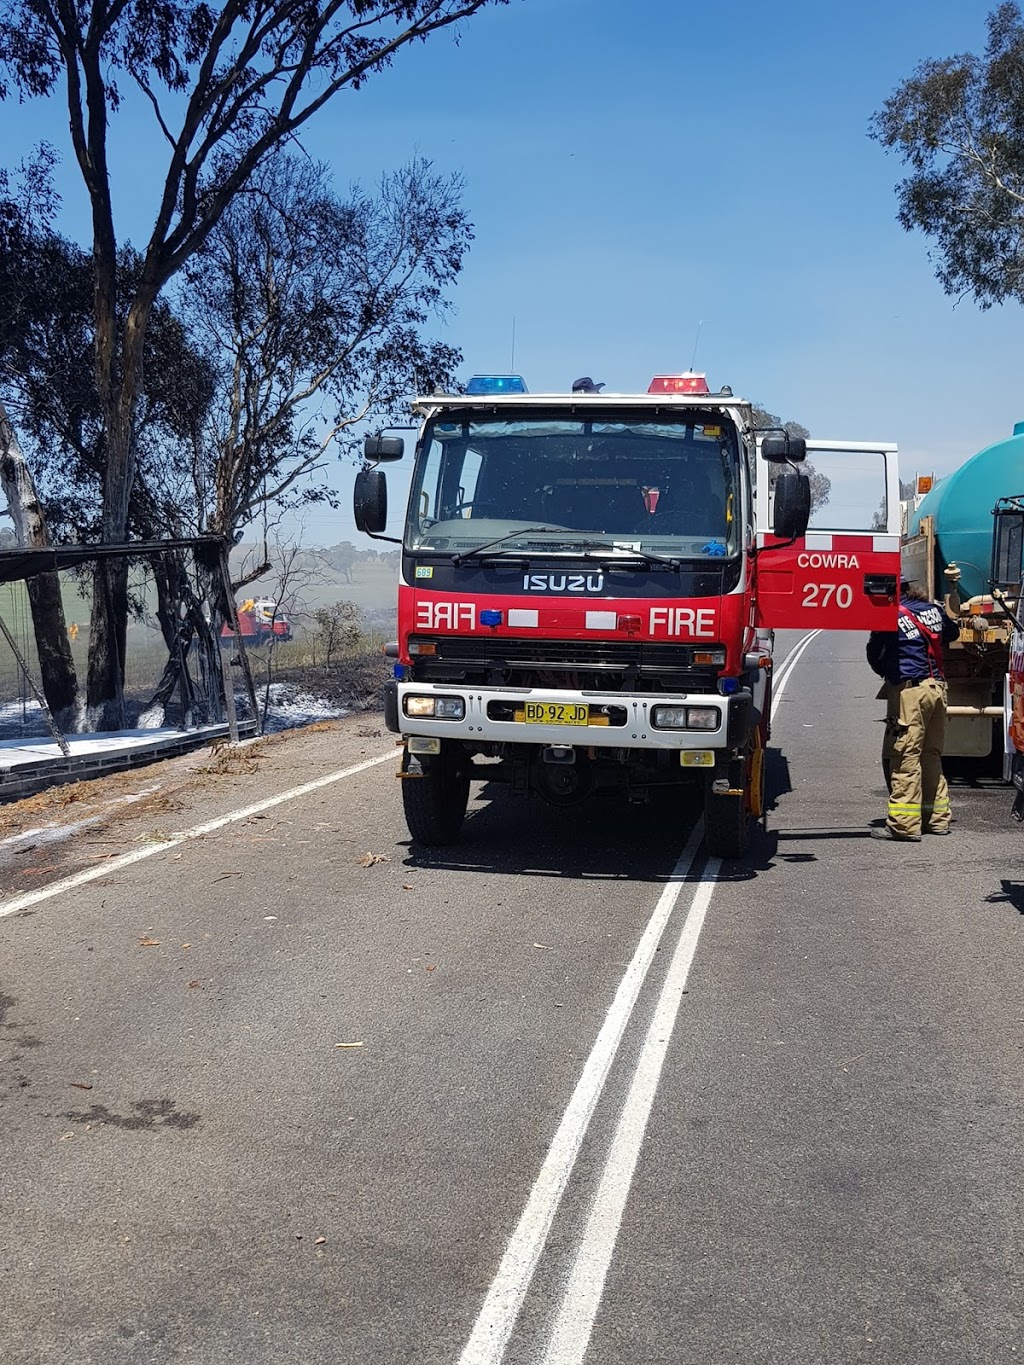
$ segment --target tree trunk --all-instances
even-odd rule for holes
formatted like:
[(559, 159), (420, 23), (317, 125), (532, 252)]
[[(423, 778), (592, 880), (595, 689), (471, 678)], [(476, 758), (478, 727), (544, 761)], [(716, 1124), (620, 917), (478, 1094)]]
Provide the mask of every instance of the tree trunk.
[[(55, 571), (29, 577), (26, 583), (31, 611), (43, 693), (58, 727), (63, 731), (79, 729), (80, 715), (78, 683), (64, 615), (59, 576)], [(49, 543), (44, 516), (32, 476), (4, 407), (0, 403), (0, 487), (7, 499), (19, 547), (46, 548)]]
[[(97, 270), (96, 311), (96, 343), (97, 385), (104, 417), (105, 462), (102, 499), (101, 539), (105, 546), (127, 542), (130, 504), (135, 478), (135, 414), (144, 379), (144, 337), (156, 289), (151, 280), (139, 289), (119, 337), (115, 310), (116, 259), (111, 235)], [(124, 676), (128, 610), (129, 560), (120, 558), (98, 563), (94, 581), (88, 671), (87, 698), (93, 722), (103, 729), (125, 727)]]
[[(176, 688), (180, 688), (181, 708), (179, 728), (187, 729), (191, 726), (196, 707), (195, 689), (188, 666), (194, 633), (193, 625), (188, 610), (188, 602), (192, 595), (185, 568), (180, 555), (169, 553), (153, 560), (152, 567), (157, 593), (157, 616), (168, 653), (168, 659), (153, 695), (139, 722), (142, 728), (155, 728), (166, 723), (166, 709)], [(187, 609), (182, 611), (183, 602)]]
[(101, 559), (96, 564), (93, 576), (93, 595), (90, 628), (87, 699), (91, 726), (100, 731), (123, 729), (127, 725), (123, 689), (128, 607), (128, 564), (126, 559)]

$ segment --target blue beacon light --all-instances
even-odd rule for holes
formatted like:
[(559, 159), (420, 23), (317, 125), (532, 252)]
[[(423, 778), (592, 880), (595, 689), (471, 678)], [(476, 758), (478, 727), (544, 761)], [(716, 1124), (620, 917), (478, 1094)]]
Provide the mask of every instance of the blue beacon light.
[(492, 609), (482, 609), (479, 614), (479, 620), (481, 625), (491, 627), (497, 627), (502, 623), (503, 615), (502, 610)]
[(507, 394), (524, 394), (528, 392), (524, 381), (521, 376), (513, 375), (474, 375), (469, 381), (466, 386), (465, 392), (467, 396), (485, 396)]

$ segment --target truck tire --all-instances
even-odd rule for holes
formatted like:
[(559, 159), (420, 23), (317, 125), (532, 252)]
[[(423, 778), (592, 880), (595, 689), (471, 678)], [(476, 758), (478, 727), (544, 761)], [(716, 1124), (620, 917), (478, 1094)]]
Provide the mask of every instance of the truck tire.
[(716, 795), (710, 783), (705, 788), (705, 839), (710, 856), (728, 859), (741, 859), (748, 851), (752, 827), (765, 813), (765, 779), (764, 750), (759, 732), (755, 731), (749, 748), (745, 769), (743, 790), (730, 795)]
[(746, 793), (716, 796), (709, 785), (705, 790), (704, 814), (705, 822), (705, 839), (710, 856), (725, 859), (737, 859), (744, 856), (749, 845), (751, 819), (747, 806)]
[[(439, 755), (425, 755), (418, 757), (423, 775), (403, 777), (402, 782), (403, 808), (408, 829), (413, 840), (426, 846), (441, 846), (454, 843), (459, 837), (468, 805), (470, 783), (468, 762), (458, 746), (443, 741)], [(406, 750), (402, 762), (403, 772), (407, 771), (410, 756)]]

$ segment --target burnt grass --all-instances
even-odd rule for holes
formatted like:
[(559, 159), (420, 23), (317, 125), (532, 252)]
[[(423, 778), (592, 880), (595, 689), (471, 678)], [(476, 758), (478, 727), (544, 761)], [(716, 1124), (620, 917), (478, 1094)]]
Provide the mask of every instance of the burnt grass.
[[(332, 660), (330, 664), (272, 665), (271, 680), (272, 685), (283, 684), (324, 702), (330, 706), (361, 712), (382, 710), (383, 685), (392, 674), (393, 664), (378, 650), (374, 652), (357, 653)], [(261, 701), (267, 678), (266, 671), (254, 657), (252, 667), (257, 700)]]

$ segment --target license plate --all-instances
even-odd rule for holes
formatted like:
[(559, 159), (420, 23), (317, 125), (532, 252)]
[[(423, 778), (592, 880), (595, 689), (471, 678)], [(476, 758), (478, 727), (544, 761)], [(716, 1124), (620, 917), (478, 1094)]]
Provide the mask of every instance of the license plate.
[(522, 711), (516, 711), (516, 719), (529, 724), (586, 726), (589, 722), (589, 705), (546, 702), (525, 702)]

